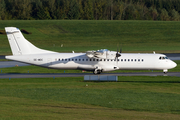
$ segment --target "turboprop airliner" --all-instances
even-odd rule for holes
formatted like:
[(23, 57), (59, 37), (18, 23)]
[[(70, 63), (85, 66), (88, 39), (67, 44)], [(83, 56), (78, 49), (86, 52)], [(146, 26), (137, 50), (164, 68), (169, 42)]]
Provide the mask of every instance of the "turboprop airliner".
[(150, 54), (130, 53), (121, 53), (121, 51), (110, 51), (106, 49), (104, 49), (93, 51), (88, 51), (85, 53), (60, 53), (47, 50), (41, 49), (35, 46), (27, 40), (26, 40), (21, 32), (18, 28), (14, 27), (5, 27), (5, 29), (10, 46), (11, 47), (12, 55), (6, 56), (6, 59), (17, 61), (43, 67), (57, 69), (76, 69), (80, 70), (93, 71), (94, 74), (99, 74), (102, 72), (112, 71), (117, 70), (128, 70), (126, 69), (133, 70), (163, 70), (164, 73), (168, 73), (168, 69), (171, 69), (177, 66), (177, 64), (171, 60), (167, 58), (164, 54), (156, 54), (155, 52)]

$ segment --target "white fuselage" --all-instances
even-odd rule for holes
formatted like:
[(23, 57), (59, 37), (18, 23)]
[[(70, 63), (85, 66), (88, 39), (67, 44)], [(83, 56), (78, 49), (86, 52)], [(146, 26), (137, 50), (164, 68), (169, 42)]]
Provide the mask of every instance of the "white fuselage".
[(120, 69), (121, 70), (128, 69), (133, 70), (140, 70), (140, 69), (144, 70), (148, 69), (149, 70), (166, 70), (174, 68), (177, 64), (175, 63), (169, 59), (158, 59), (161, 57), (166, 57), (165, 55), (161, 54), (152, 54), (126, 53), (122, 53), (118, 60), (114, 59), (104, 59), (98, 58), (100, 59), (95, 58), (91, 58), (87, 57), (85, 53), (50, 53), (48, 54), (42, 54), (26, 55), (20, 56), (22, 55), (16, 56), (6, 56), (7, 59), (18, 61), (34, 65), (51, 68), (56, 69), (77, 69), (93, 71), (96, 69), (99, 69), (103, 71), (111, 71)]
[(76, 69), (93, 71), (96, 74), (98, 74), (105, 71), (111, 71), (121, 69), (138, 69), (136, 70), (142, 69), (163, 70), (165, 73), (169, 69), (176, 67), (176, 63), (168, 59), (165, 55), (161, 54), (136, 54), (130, 53), (128, 54), (119, 52), (114, 51), (110, 51), (106, 49), (103, 49), (95, 51), (88, 51), (85, 53), (59, 53), (51, 51), (41, 49), (35, 46), (27, 40), (26, 40), (21, 32), (18, 28), (12, 27), (7, 27), (5, 28), (7, 35), (7, 36), (12, 52), (13, 56), (6, 56), (6, 59), (8, 59), (22, 62), (30, 64), (49, 68), (60, 69)]

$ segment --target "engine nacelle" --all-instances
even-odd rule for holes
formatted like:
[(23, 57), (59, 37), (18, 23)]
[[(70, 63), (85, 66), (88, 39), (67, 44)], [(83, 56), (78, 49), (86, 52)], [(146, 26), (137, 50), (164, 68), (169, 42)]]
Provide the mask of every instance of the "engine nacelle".
[(116, 56), (116, 52), (114, 51), (110, 51), (106, 49), (100, 49), (102, 50), (92, 51), (88, 51), (86, 52), (86, 56), (88, 56), (90, 58), (95, 58), (108, 59), (114, 59)]

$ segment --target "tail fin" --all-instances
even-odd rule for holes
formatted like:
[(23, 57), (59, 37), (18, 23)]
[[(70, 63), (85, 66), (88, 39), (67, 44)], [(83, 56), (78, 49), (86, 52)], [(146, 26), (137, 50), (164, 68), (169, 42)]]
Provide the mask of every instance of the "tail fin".
[(27, 40), (24, 37), (19, 29), (14, 27), (5, 27), (5, 30), (7, 34), (8, 39), (13, 55), (22, 55), (35, 54), (50, 53), (56, 53), (54, 52), (53, 52), (37, 48), (37, 47), (32, 44)]

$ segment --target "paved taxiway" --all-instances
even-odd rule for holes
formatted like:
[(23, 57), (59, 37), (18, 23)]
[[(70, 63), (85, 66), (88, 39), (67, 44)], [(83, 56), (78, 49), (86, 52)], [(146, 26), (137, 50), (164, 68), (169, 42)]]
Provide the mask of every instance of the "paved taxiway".
[(1, 61), (0, 64), (0, 68), (14, 67), (17, 66), (29, 66), (29, 64), (21, 63), (22, 62), (10, 61)]
[[(50, 78), (65, 77), (83, 77), (85, 75), (94, 75), (91, 73), (53, 73), (55, 74), (49, 73), (44, 73), (40, 74), (38, 73), (30, 74), (32, 73), (28, 73), (24, 74), (0, 74), (0, 79), (5, 78)], [(165, 74), (161, 72), (140, 72), (136, 73), (103, 73), (99, 75), (119, 76), (175, 76), (180, 77), (180, 72), (170, 72), (166, 74)]]

